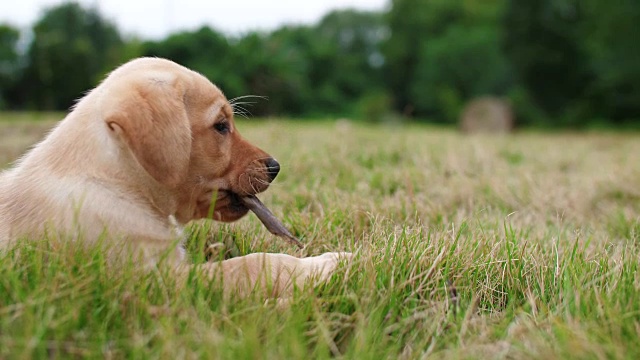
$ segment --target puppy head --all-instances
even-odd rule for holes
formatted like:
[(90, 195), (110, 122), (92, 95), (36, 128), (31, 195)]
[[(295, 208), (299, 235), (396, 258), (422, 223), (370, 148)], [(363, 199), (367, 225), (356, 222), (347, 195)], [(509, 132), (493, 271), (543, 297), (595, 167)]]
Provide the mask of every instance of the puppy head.
[(279, 164), (266, 153), (242, 138), (235, 126), (232, 108), (222, 92), (203, 76), (167, 60), (146, 58), (132, 61), (113, 72), (100, 87), (102, 100), (103, 119), (110, 132), (128, 149), (141, 168), (169, 194), (174, 197), (177, 207), (175, 214), (179, 221), (183, 223), (212, 215), (214, 219), (222, 221), (234, 221), (248, 213), (237, 197), (265, 191), (279, 171)]

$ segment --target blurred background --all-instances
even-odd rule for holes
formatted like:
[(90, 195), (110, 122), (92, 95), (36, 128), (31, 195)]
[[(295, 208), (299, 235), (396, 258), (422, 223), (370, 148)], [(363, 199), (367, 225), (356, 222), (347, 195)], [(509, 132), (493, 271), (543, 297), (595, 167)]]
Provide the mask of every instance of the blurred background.
[[(26, 1), (4, 1), (0, 8), (0, 111), (65, 111), (86, 91), (96, 85), (110, 70), (129, 59), (141, 56), (166, 57), (206, 75), (231, 98), (247, 95), (261, 95), (249, 109), (253, 117), (292, 117), (298, 119), (347, 118), (371, 122), (405, 121), (458, 124), (465, 115), (490, 110), (505, 113), (506, 127), (577, 128), (640, 128), (640, 0), (450, 0), (254, 1), (132, 1), (112, 0), (78, 2)], [(477, 110), (478, 99), (491, 104)]]

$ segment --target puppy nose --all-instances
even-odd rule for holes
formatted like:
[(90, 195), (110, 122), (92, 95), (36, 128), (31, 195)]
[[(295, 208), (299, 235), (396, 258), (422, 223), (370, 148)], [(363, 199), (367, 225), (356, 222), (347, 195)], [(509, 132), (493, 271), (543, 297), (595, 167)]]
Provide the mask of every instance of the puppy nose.
[(265, 165), (267, 170), (267, 174), (270, 180), (270, 182), (274, 180), (278, 174), (280, 170), (280, 166), (278, 162), (273, 158), (269, 157), (269, 158), (265, 160)]

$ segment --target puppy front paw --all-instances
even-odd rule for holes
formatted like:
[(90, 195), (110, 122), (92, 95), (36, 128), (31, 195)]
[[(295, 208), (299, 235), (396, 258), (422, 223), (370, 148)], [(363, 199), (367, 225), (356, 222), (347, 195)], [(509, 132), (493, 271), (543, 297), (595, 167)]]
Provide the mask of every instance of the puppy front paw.
[(355, 254), (348, 252), (328, 252), (321, 255), (300, 259), (307, 271), (308, 276), (316, 278), (316, 283), (327, 281), (338, 267), (341, 262), (350, 262)]

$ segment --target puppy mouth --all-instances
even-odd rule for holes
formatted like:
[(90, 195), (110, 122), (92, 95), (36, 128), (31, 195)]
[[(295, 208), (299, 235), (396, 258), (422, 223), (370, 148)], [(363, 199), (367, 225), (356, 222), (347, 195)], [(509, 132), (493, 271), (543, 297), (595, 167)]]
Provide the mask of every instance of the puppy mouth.
[(245, 208), (241, 200), (241, 196), (234, 192), (226, 190), (219, 190), (218, 195), (216, 201), (216, 207), (218, 207), (218, 204), (229, 208), (241, 210), (241, 209)]
[(196, 217), (201, 218), (211, 218), (214, 220), (225, 222), (232, 222), (244, 217), (252, 208), (246, 204), (253, 204), (245, 199), (255, 197), (255, 194), (265, 191), (268, 187), (268, 183), (258, 182), (261, 186), (252, 183), (249, 191), (240, 186), (236, 189), (227, 188), (223, 184), (223, 187), (213, 187), (209, 190), (202, 193), (197, 202), (196, 207)]
[(241, 196), (235, 193), (226, 191), (224, 194), (218, 194), (218, 202), (221, 198), (226, 204), (219, 210), (216, 202), (216, 209), (214, 212), (214, 219), (222, 221), (233, 221), (245, 215), (248, 211), (252, 211), (269, 231), (301, 249), (305, 247), (271, 212), (255, 195), (249, 195)]
[[(254, 194), (251, 194), (242, 196), (234, 192), (226, 190), (218, 190), (212, 218), (218, 221), (229, 222), (237, 220), (244, 216), (250, 211), (254, 213), (267, 229), (271, 233), (302, 249), (304, 246), (271, 212)], [(199, 207), (205, 205), (199, 203)]]
[(213, 219), (218, 221), (229, 222), (234, 221), (242, 217), (248, 213), (249, 209), (246, 207), (238, 194), (234, 192), (226, 190), (218, 190), (217, 197), (213, 211)]

